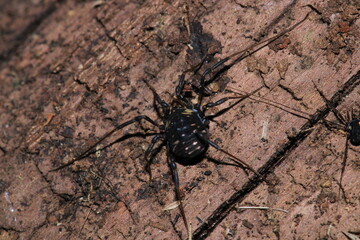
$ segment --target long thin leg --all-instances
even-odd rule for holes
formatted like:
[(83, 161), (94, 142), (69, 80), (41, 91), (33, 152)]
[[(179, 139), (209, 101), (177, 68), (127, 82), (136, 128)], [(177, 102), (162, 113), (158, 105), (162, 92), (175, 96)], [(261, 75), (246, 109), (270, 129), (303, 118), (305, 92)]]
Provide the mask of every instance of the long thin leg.
[[(237, 101), (228, 108), (232, 108), (233, 107), (242, 101), (243, 100), (253, 95), (261, 89), (264, 87), (259, 87), (259, 88), (255, 90), (248, 94), (237, 97), (228, 97), (222, 98), (213, 103), (209, 103), (205, 104), (202, 108), (203, 114), (208, 109), (219, 105), (222, 104), (227, 101), (231, 99), (238, 99), (238, 101)], [(218, 115), (217, 113), (216, 115)]]
[(212, 119), (221, 115), (225, 113), (247, 98), (254, 94), (263, 88), (263, 86), (258, 88), (257, 89), (250, 93), (249, 94), (238, 97), (230, 97), (221, 99), (214, 103), (210, 103), (203, 106), (203, 112), (205, 112), (207, 107), (213, 107), (221, 104), (225, 102), (230, 99), (239, 99), (234, 103), (229, 106), (230, 107), (225, 108), (214, 114), (209, 116), (206, 116), (207, 119), (212, 120)]
[(339, 122), (345, 126), (346, 126), (347, 121), (345, 119), (339, 111), (331, 105), (330, 101), (328, 100), (324, 94), (317, 86), (313, 81), (315, 88), (323, 100), (326, 104), (326, 105), (334, 114), (336, 118)]
[(260, 178), (269, 184), (264, 177), (255, 170), (248, 164), (232, 154), (227, 151), (223, 149), (215, 143), (203, 136), (201, 133), (197, 132), (196, 131), (196, 135), (202, 140), (206, 142), (211, 146), (229, 156), (232, 161), (241, 166), (248, 169)]
[(345, 148), (343, 157), (342, 162), (342, 166), (340, 175), (339, 184), (339, 197), (340, 195), (341, 190), (343, 190), (344, 198), (346, 199), (345, 193), (344, 189), (342, 185), (342, 181), (346, 166), (347, 162), (348, 151), (349, 139), (347, 135), (345, 143)]
[[(248, 97), (249, 99), (269, 105), (282, 110), (293, 115), (307, 120), (311, 120), (311, 114), (304, 112), (288, 106), (271, 100), (263, 97), (251, 95), (251, 96)], [(249, 94), (249, 93), (230, 87), (229, 87), (225, 90), (232, 93), (240, 95)]]
[(0, 146), (0, 150), (2, 151), (5, 156), (7, 153), (6, 149)]
[(152, 178), (151, 170), (150, 166), (152, 162), (152, 160), (148, 158), (154, 146), (158, 141), (158, 140), (163, 138), (163, 136), (162, 134), (158, 134), (152, 138), (151, 143), (148, 148), (147, 148), (145, 152), (144, 157), (146, 161), (146, 165), (145, 168), (146, 170), (149, 174), (150, 182)]
[(181, 74), (179, 78), (179, 82), (175, 90), (175, 96), (179, 99), (186, 102), (186, 101), (184, 97), (181, 93), (184, 87), (185, 83), (185, 73)]
[(201, 62), (200, 64), (193, 67), (193, 68), (187, 70), (182, 74), (179, 77), (179, 82), (175, 90), (175, 95), (177, 99), (181, 101), (181, 103), (186, 105), (186, 107), (190, 107), (191, 105), (189, 101), (182, 95), (182, 92), (185, 85), (185, 77), (186, 73), (190, 72), (195, 71), (195, 69), (199, 68), (199, 65), (200, 65), (200, 67), (205, 59), (205, 57)]
[(205, 70), (201, 77), (200, 83), (199, 104), (201, 104), (205, 89), (206, 82), (205, 81), (206, 76), (222, 65), (226, 62), (234, 58), (235, 58), (232, 64), (228, 65), (230, 66), (236, 63), (260, 50), (276, 40), (277, 39), (296, 28), (298, 26), (305, 21), (308, 17), (310, 13), (310, 11), (303, 19), (292, 26), (273, 37), (264, 40), (250, 46), (238, 52), (236, 52), (227, 57), (223, 59), (222, 59), (209, 68)]
[(346, 120), (345, 118), (346, 123), (348, 123), (352, 121), (354, 119), (355, 119), (354, 109), (352, 107), (351, 110), (347, 110), (346, 115)]
[(153, 93), (155, 101), (156, 102), (163, 108), (164, 117), (160, 114), (159, 114), (161, 118), (164, 118), (168, 116), (170, 112), (170, 106), (163, 100), (160, 97), (157, 93), (153, 86), (149, 84), (147, 80), (143, 79), (143, 80)]
[(244, 99), (244, 97), (225, 97), (221, 99), (216, 101), (217, 102), (212, 102), (208, 103), (202, 107), (202, 111), (205, 112), (207, 109), (220, 105), (225, 102), (231, 99)]
[(145, 120), (158, 127), (160, 126), (154, 121), (147, 116), (145, 115), (141, 115), (132, 119), (117, 126), (112, 130), (99, 139), (98, 141), (89, 147), (88, 147), (86, 151), (85, 151), (75, 158), (67, 163), (60, 166), (54, 169), (50, 170), (50, 172), (59, 170), (71, 165), (72, 164), (82, 159), (88, 155), (94, 148), (95, 147), (105, 139), (110, 136), (115, 132), (129, 125), (142, 120)]
[[(308, 113), (302, 111), (285, 105), (268, 99), (263, 97), (251, 95), (251, 96), (247, 97), (252, 100), (266, 104), (282, 110), (297, 117), (312, 121), (312, 115)], [(236, 88), (228, 87), (226, 90), (232, 93), (241, 95), (248, 94), (247, 92), (239, 90), (232, 90)], [(343, 124), (329, 121), (322, 119), (323, 123), (328, 123), (334, 125), (339, 129), (343, 129)], [(241, 92), (236, 92), (239, 91)]]
[(187, 231), (189, 231), (189, 228), (185, 213), (184, 208), (182, 203), (182, 199), (180, 190), (179, 185), (179, 179), (178, 175), (177, 168), (174, 157), (170, 151), (168, 149), (167, 151), (167, 158), (168, 164), (170, 168), (175, 186), (175, 190), (176, 200), (179, 201), (179, 206), (180, 212), (184, 222)]

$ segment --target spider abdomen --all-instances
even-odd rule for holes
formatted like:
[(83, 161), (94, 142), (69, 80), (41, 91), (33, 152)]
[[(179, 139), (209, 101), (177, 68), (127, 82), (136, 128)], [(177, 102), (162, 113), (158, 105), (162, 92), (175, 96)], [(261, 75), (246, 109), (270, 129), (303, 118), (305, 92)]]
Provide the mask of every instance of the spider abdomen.
[(199, 133), (204, 138), (208, 139), (208, 126), (207, 121), (201, 111), (195, 109), (181, 108), (175, 108), (170, 115), (166, 123), (165, 133), (168, 143), (169, 148), (173, 154), (180, 158), (185, 159), (190, 159), (198, 157), (202, 155), (206, 151), (208, 147), (208, 143), (199, 137)]
[(346, 130), (349, 134), (349, 139), (352, 145), (355, 146), (360, 146), (360, 119), (355, 119), (348, 123)]

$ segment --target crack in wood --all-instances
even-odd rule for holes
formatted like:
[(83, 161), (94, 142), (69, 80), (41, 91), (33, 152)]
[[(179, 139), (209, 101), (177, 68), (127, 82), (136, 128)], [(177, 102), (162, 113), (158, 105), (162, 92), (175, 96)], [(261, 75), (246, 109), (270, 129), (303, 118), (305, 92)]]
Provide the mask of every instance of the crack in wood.
[[(236, 204), (240, 202), (263, 182), (258, 176), (254, 176), (248, 180), (239, 191), (235, 193), (221, 204), (204, 222), (193, 234), (193, 239), (204, 239), (208, 237), (219, 224), (224, 219), (228, 216), (230, 212), (234, 209)], [(298, 145), (306, 139), (313, 131), (312, 127), (325, 118), (331, 111), (330, 107), (325, 106), (310, 118), (311, 119), (301, 127), (299, 132), (295, 137), (290, 139), (272, 155), (269, 159), (258, 171), (261, 175), (266, 176), (275, 170), (281, 163), (285, 161), (287, 156), (288, 156), (296, 149)], [(346, 96), (350, 94), (360, 83), (360, 70), (355, 74), (344, 84), (340, 90), (336, 92), (329, 102), (335, 108), (342, 103)]]

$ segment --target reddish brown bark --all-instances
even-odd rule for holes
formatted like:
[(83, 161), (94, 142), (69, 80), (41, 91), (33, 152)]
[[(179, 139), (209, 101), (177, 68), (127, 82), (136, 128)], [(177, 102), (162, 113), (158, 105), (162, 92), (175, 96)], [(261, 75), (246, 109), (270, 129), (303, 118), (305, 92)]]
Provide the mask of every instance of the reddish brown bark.
[[(117, 142), (96, 153), (61, 170), (53, 172), (48, 171), (72, 159), (119, 123), (143, 113), (158, 120), (153, 107), (153, 96), (142, 80), (147, 78), (164, 100), (170, 102), (180, 74), (198, 64), (206, 54), (216, 54), (213, 62), (283, 30), (300, 20), (310, 11), (309, 1), (198, 1), (185, 3), (181, 1), (99, 1), (95, 2), (49, 1), (35, 10), (30, 3), (19, 6), (33, 14), (19, 22), (20, 15), (0, 15), (8, 22), (14, 22), (2, 36), (0, 75), (1, 82), (0, 109), (2, 130), (0, 134), (1, 159), (0, 164), (0, 237), (8, 239), (185, 239), (187, 234), (178, 210), (162, 211), (175, 200), (172, 180), (166, 161), (165, 151), (159, 152), (152, 165), (153, 180), (149, 182), (143, 155), (152, 137), (136, 137)], [(221, 239), (344, 239), (343, 232), (359, 231), (360, 175), (359, 148), (350, 147), (343, 183), (346, 200), (337, 193), (345, 141), (343, 133), (331, 131), (322, 124), (308, 124), (308, 120), (302, 119), (276, 108), (248, 99), (211, 123), (211, 139), (255, 168), (271, 166), (265, 177), (275, 185), (249, 185), (249, 176), (240, 168), (214, 164), (206, 159), (194, 166), (178, 166), (181, 188), (185, 195), (184, 206), (196, 238)], [(359, 7), (355, 1), (344, 4), (331, 0), (310, 2), (318, 12), (313, 12), (308, 19), (274, 46), (265, 48), (233, 66), (222, 77), (222, 85), (229, 79), (227, 86), (249, 92), (265, 84), (260, 94), (265, 97), (311, 114), (328, 109), (313, 84), (338, 106), (340, 112), (359, 107)], [(128, 133), (153, 133), (157, 129), (145, 123), (131, 125), (105, 141), (102, 146), (113, 142)], [(268, 210), (241, 210), (235, 207), (251, 205), (285, 209), (288, 213)], [(206, 154), (211, 158), (224, 160), (228, 158), (212, 148)], [(236, 193), (240, 194), (236, 203), (219, 210), (221, 204), (229, 203)], [(218, 213), (220, 217), (209, 225), (202, 224)], [(225, 95), (221, 91), (207, 100), (215, 101)], [(190, 39), (199, 41), (204, 47), (199, 49)], [(6, 11), (15, 11), (17, 5), (9, 6)], [(225, 106), (219, 106), (208, 112), (214, 113)], [(337, 121), (330, 113), (325, 119)], [(300, 132), (301, 127), (307, 124), (311, 127)], [(248, 191), (243, 186), (256, 186)], [(267, 125), (266, 137), (261, 133)], [(196, 76), (186, 80), (196, 82)], [(199, 72), (212, 65), (208, 63)]]

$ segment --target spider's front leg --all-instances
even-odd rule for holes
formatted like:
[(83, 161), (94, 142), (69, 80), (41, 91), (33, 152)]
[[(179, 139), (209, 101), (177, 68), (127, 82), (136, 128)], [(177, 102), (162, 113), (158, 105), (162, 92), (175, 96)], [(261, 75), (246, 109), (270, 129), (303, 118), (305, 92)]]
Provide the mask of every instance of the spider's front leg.
[(139, 115), (130, 120), (118, 125), (112, 130), (99, 139), (99, 140), (89, 147), (83, 152), (82, 153), (65, 164), (51, 170), (50, 171), (50, 172), (57, 171), (71, 165), (76, 162), (84, 158), (90, 154), (91, 154), (93, 149), (103, 141), (117, 131), (123, 128), (136, 122), (140, 122), (142, 120), (148, 121), (150, 123), (155, 126), (159, 127), (159, 125), (153, 120), (149, 117), (145, 115)]

